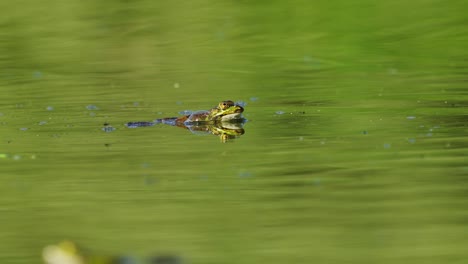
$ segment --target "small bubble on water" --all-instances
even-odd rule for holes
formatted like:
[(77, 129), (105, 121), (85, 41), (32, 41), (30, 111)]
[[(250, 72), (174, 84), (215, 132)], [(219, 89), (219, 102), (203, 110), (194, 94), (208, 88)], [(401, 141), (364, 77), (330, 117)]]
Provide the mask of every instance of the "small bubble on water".
[(47, 121), (41, 121), (37, 124), (41, 126), (47, 124)]
[(47, 106), (46, 109), (48, 111), (53, 111), (54, 109), (54, 107), (52, 106)]
[(398, 69), (394, 68), (389, 68), (387, 71), (388, 74), (390, 75), (394, 75), (398, 73)]
[(86, 108), (88, 110), (99, 110), (99, 108), (95, 105), (87, 105)]
[(249, 100), (253, 102), (259, 101), (257, 100), (260, 98), (257, 97), (250, 97)]
[(280, 115), (286, 114), (285, 113), (285, 112), (280, 110), (278, 111), (276, 111), (275, 114)]
[(137, 107), (141, 104), (138, 102), (134, 102), (133, 105), (135, 107)]
[(414, 138), (409, 138), (408, 141), (409, 143), (414, 144), (416, 141), (416, 139)]
[(366, 135), (368, 134), (368, 131), (364, 130), (361, 132), (361, 134)]
[(43, 76), (42, 72), (38, 71), (34, 71), (33, 73), (33, 77), (36, 78), (41, 78)]
[(147, 162), (145, 162), (140, 165), (142, 169), (143, 168), (150, 168), (151, 166), (151, 164)]
[(244, 107), (248, 104), (244, 101), (238, 101), (234, 104), (238, 106)]
[(413, 120), (417, 118), (414, 116), (407, 116), (406, 118), (409, 120)]
[(201, 175), (199, 178), (199, 179), (204, 181), (208, 180), (208, 176), (206, 175)]
[(153, 185), (158, 182), (157, 181), (154, 177), (153, 177), (145, 174), (144, 177), (144, 181), (145, 185)]
[(253, 175), (249, 172), (247, 172), (243, 171), (245, 172), (240, 172), (239, 171), (238, 176), (242, 178), (250, 177)]
[(220, 30), (218, 30), (215, 35), (216, 35), (216, 37), (220, 40), (225, 40), (225, 32), (224, 32)]
[(183, 115), (189, 115), (193, 113), (193, 111), (187, 110), (182, 110), (184, 111), (179, 111), (178, 114)]
[(385, 143), (384, 146), (385, 149), (390, 149), (391, 148), (391, 144), (387, 143)]
[(176, 82), (176, 84), (175, 82), (173, 86), (175, 86), (173, 87), (177, 89), (180, 88), (180, 84)]
[(22, 157), (19, 155), (13, 155), (12, 159), (13, 157), (13, 160), (20, 160)]
[(25, 127), (24, 127), (19, 129), (22, 131), (27, 131), (29, 129)]
[(317, 178), (313, 180), (313, 184), (316, 185), (320, 185), (321, 183), (321, 179)]

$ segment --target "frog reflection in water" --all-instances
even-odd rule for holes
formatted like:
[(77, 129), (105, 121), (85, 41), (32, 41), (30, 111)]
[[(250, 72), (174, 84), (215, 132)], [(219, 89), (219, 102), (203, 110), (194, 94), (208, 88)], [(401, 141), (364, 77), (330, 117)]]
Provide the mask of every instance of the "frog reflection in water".
[(220, 136), (221, 142), (227, 142), (228, 140), (236, 138), (244, 133), (243, 125), (246, 120), (242, 115), (244, 108), (230, 100), (219, 102), (218, 106), (208, 111), (197, 111), (190, 114), (179, 117), (175, 117), (158, 119), (153, 122), (130, 122), (126, 124), (127, 127), (132, 128), (151, 126), (158, 124), (166, 124), (186, 128), (193, 132), (202, 132)]

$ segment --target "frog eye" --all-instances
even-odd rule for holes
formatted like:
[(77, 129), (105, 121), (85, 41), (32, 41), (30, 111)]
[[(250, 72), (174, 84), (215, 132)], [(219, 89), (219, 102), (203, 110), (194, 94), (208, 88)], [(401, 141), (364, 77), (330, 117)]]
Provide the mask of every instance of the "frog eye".
[(223, 101), (219, 103), (218, 108), (222, 109), (223, 110), (227, 109), (227, 108), (232, 106), (235, 104), (231, 101), (229, 100), (227, 101)]

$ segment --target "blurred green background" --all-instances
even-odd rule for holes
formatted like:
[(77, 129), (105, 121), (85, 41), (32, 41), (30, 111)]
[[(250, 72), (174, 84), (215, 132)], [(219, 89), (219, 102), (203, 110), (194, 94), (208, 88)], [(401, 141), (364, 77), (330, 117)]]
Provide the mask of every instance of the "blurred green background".
[[(468, 155), (468, 48), (468, 1), (267, 1), (18, 1), (0, 2), (0, 262), (5, 263), (41, 263), (41, 248), (67, 238), (97, 254), (146, 256), (167, 253), (182, 256), (188, 263), (465, 263), (468, 258)], [(209, 109), (226, 99), (245, 102), (246, 134), (224, 145), (216, 136), (191, 134), (188, 130), (167, 126), (127, 129), (124, 123), (178, 115), (179, 111)], [(106, 122), (116, 129), (108, 133), (101, 129)]]

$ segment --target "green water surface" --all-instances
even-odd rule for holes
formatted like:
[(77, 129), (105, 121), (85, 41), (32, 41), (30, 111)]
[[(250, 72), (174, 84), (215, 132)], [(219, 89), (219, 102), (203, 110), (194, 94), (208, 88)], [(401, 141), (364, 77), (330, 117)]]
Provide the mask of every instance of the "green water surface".
[[(0, 263), (42, 263), (41, 252), (45, 246), (67, 238), (98, 254), (144, 256), (167, 253), (180, 256), (192, 264), (326, 263), (468, 263), (468, 6), (466, 1), (371, 1), (67, 1), (5, 1), (0, 4)], [(194, 134), (185, 129), (162, 125), (131, 130), (123, 124), (179, 115), (179, 111), (208, 109), (227, 99), (245, 103), (245, 134), (224, 144), (214, 135)], [(105, 122), (116, 130), (103, 132)]]

